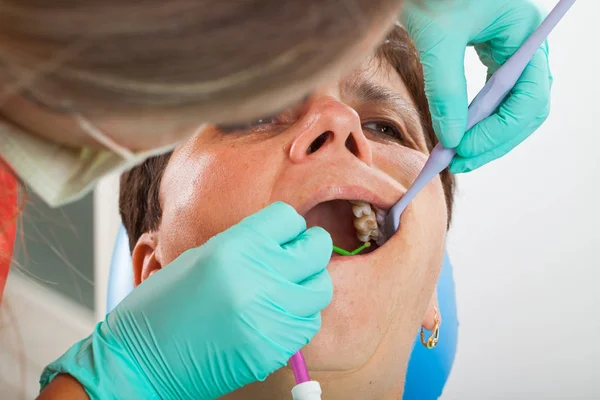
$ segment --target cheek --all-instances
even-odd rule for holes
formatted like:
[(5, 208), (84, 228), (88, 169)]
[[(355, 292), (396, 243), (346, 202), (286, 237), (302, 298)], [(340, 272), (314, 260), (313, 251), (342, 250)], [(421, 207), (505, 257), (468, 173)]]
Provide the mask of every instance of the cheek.
[[(159, 232), (159, 244), (158, 254), (163, 265), (167, 264), (188, 249), (200, 246), (212, 237), (228, 228), (267, 205), (271, 177), (268, 160), (263, 152), (239, 151), (234, 147), (203, 154), (195, 149), (192, 160), (185, 154), (177, 155), (183, 162), (176, 161), (169, 165), (169, 174), (165, 174), (161, 189), (163, 215)], [(257, 187), (265, 190), (257, 191)]]
[[(443, 186), (439, 175), (423, 188), (402, 215), (401, 234), (407, 251), (402, 252), (391, 250), (389, 256), (394, 260), (394, 264), (408, 265), (406, 272), (414, 266), (421, 266), (416, 269), (403, 279), (412, 280), (415, 285), (431, 286), (436, 281), (441, 265), (445, 243), (448, 216)], [(427, 155), (416, 151), (399, 146), (393, 146), (377, 145), (381, 148), (374, 152), (377, 167), (390, 175), (408, 189), (421, 171), (427, 159)]]
[[(374, 162), (377, 168), (388, 174), (402, 184), (406, 190), (411, 186), (421, 171), (427, 159), (428, 155), (422, 153), (405, 147), (375, 143), (373, 146), (373, 154)], [(419, 220), (430, 229), (429, 233), (439, 232), (441, 227), (441, 232), (445, 233), (448, 217), (443, 187), (439, 175), (422, 189), (404, 213), (403, 218), (411, 214), (416, 214)]]
[(407, 189), (415, 180), (422, 169), (427, 159), (427, 155), (417, 151), (398, 145), (383, 144), (379, 143), (372, 144), (373, 150), (373, 158), (375, 166), (398, 181)]

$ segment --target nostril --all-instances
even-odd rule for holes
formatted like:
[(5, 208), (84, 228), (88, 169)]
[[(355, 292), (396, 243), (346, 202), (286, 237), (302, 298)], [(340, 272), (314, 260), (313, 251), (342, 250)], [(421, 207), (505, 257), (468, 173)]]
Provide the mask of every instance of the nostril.
[(358, 157), (359, 151), (358, 145), (353, 135), (351, 133), (346, 140), (345, 144), (346, 148), (354, 155)]
[(333, 133), (331, 131), (327, 131), (316, 138), (307, 149), (306, 154), (309, 155), (317, 151), (331, 138)]

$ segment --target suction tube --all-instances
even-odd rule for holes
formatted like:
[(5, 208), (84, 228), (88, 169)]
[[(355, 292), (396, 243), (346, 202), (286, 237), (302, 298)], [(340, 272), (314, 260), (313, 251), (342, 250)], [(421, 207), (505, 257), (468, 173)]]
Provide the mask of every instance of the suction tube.
[(297, 385), (292, 390), (292, 395), (294, 400), (321, 400), (322, 391), (318, 382), (310, 380), (308, 369), (305, 360), (301, 351), (299, 351), (290, 358), (290, 363), (293, 370)]
[(305, 360), (301, 351), (296, 352), (290, 359), (290, 363), (294, 373), (295, 378), (297, 385), (305, 382), (310, 381), (310, 378), (307, 366)]

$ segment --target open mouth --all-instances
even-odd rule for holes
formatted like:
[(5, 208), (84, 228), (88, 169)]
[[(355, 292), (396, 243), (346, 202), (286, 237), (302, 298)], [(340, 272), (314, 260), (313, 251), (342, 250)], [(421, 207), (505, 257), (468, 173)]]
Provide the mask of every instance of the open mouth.
[[(328, 231), (332, 238), (334, 246), (351, 252), (367, 243), (371, 245), (360, 252), (362, 254), (369, 253), (378, 248), (376, 241), (380, 240), (383, 234), (381, 227), (385, 211), (381, 210), (364, 200), (353, 200), (337, 199), (319, 203), (305, 214), (305, 218), (308, 227), (319, 226)], [(333, 256), (340, 255), (334, 252)]]

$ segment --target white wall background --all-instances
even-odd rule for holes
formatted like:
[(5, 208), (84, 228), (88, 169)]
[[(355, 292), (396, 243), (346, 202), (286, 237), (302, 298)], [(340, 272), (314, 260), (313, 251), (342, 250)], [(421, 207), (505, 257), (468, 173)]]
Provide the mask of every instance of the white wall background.
[[(444, 395), (443, 400), (499, 399), (600, 399), (600, 263), (600, 136), (598, 120), (600, 116), (600, 46), (600, 0), (580, 0), (576, 4), (550, 37), (552, 71), (554, 78), (552, 111), (548, 121), (526, 142), (506, 157), (479, 170), (460, 177), (454, 221), (449, 240), (449, 250), (454, 265), (460, 326), (458, 351), (455, 366)], [(485, 76), (473, 51), (466, 62), (471, 97), (479, 90)], [(548, 11), (558, 0), (545, 0), (538, 2)]]
[(95, 285), (94, 289), (95, 301), (95, 317), (97, 321), (104, 319), (106, 313), (108, 282), (113, 250), (121, 220), (119, 213), (118, 199), (119, 195), (119, 174), (112, 174), (100, 180), (94, 192), (94, 226), (95, 244), (94, 248), (95, 270), (94, 279)]
[(95, 309), (94, 313), (54, 290), (37, 283), (35, 279), (13, 272), (9, 276), (0, 315), (0, 399), (34, 399), (39, 391), (39, 377), (44, 367), (62, 354), (74, 343), (90, 334), (96, 322), (104, 318), (106, 311), (106, 299), (110, 264), (115, 240), (120, 222), (118, 210), (118, 175), (113, 174), (100, 181), (94, 193), (94, 213), (93, 217), (94, 239), (94, 291)]
[(1, 310), (0, 349), (0, 400), (34, 399), (39, 391), (39, 377), (44, 367), (62, 354), (74, 343), (90, 334), (95, 324), (93, 316), (88, 309), (23, 275), (12, 273), (8, 280)]

